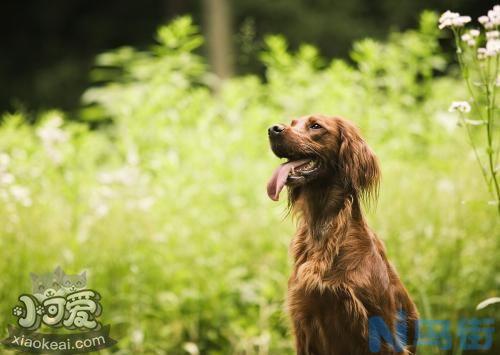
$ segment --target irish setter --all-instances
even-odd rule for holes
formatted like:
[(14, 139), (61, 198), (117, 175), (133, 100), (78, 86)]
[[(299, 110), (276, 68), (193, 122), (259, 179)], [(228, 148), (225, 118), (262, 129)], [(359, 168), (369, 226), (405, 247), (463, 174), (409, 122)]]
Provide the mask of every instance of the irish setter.
[[(272, 151), (280, 158), (288, 160), (277, 168), (267, 186), (267, 191), (270, 198), (277, 201), (284, 186), (288, 187), (290, 208), (298, 218), (298, 228), (291, 245), (291, 253), (294, 260), (293, 269), (288, 285), (287, 307), (293, 324), (297, 355), (334, 355), (381, 354), (415, 354), (416, 348), (418, 311), (392, 265), (388, 261), (383, 243), (369, 227), (363, 215), (361, 204), (364, 200), (374, 200), (377, 196), (380, 172), (377, 158), (353, 124), (343, 118), (312, 115), (293, 120), (290, 125), (274, 125), (268, 130)], [(394, 336), (394, 342), (380, 341), (380, 349), (369, 348), (370, 338), (376, 342), (378, 334), (370, 334), (369, 317), (379, 317)], [(406, 331), (406, 338), (396, 330), (402, 322)]]

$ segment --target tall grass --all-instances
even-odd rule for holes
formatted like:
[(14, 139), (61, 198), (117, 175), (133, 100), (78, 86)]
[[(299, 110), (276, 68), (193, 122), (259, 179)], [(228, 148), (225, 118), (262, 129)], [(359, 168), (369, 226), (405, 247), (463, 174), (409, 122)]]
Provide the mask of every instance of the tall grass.
[[(21, 114), (5, 114), (0, 129), (0, 246), (3, 256), (0, 260), (0, 313), (3, 328), (14, 320), (8, 316), (20, 293), (31, 290), (28, 272), (49, 271), (59, 264), (68, 272), (88, 269), (89, 285), (102, 294), (103, 322), (112, 325), (112, 336), (120, 341), (115, 351), (124, 354), (292, 354), (292, 342), (283, 304), (289, 266), (287, 249), (293, 230), (292, 222), (285, 218), (285, 205), (272, 203), (265, 194), (266, 181), (277, 162), (268, 149), (266, 129), (270, 124), (310, 112), (344, 115), (357, 123), (382, 161), (383, 179), (378, 207), (369, 213), (368, 220), (386, 244), (390, 255), (425, 318), (456, 320), (468, 316), (499, 316), (494, 305), (476, 313), (475, 304), (499, 291), (499, 227), (495, 209), (485, 203), (487, 194), (453, 115), (447, 112), (450, 96), (463, 94), (463, 88), (455, 77), (435, 76), (446, 64), (439, 50), (435, 14), (423, 13), (420, 29), (394, 34), (384, 43), (366, 39), (354, 45), (351, 64), (340, 60), (324, 61), (313, 47), (305, 45), (293, 54), (282, 37), (269, 37), (262, 59), (268, 68), (265, 82), (254, 76), (238, 77), (221, 84), (208, 72), (203, 58), (192, 52), (203, 41), (188, 18), (180, 18), (157, 32), (157, 45), (145, 53), (127, 47), (98, 56), (93, 76), (97, 84), (85, 93), (82, 117), (88, 120), (106, 120), (95, 129), (68, 119), (63, 112), (49, 111), (32, 126), (25, 124)], [(444, 353), (428, 346), (420, 354)]]

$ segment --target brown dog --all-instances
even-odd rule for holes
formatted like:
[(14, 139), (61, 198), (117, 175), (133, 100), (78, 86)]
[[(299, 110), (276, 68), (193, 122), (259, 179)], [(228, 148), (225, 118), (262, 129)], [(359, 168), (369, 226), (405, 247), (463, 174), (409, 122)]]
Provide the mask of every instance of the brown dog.
[[(293, 120), (289, 126), (275, 125), (268, 129), (272, 150), (277, 156), (289, 160), (277, 168), (267, 186), (268, 195), (274, 200), (278, 200), (280, 191), (286, 185), (289, 191), (289, 203), (292, 210), (299, 218), (298, 230), (291, 244), (294, 265), (288, 288), (288, 308), (293, 324), (298, 354), (333, 355), (382, 354), (414, 354), (416, 350), (416, 322), (419, 313), (393, 267), (387, 259), (383, 243), (367, 225), (361, 209), (361, 200), (376, 198), (380, 174), (377, 157), (361, 137), (357, 128), (346, 119), (312, 115)], [(376, 339), (378, 335), (371, 332), (370, 317), (379, 317), (394, 336), (392, 345), (389, 341), (380, 341), (380, 349), (370, 348), (369, 342)], [(407, 332), (407, 342), (403, 335), (396, 332), (396, 324), (403, 325)]]

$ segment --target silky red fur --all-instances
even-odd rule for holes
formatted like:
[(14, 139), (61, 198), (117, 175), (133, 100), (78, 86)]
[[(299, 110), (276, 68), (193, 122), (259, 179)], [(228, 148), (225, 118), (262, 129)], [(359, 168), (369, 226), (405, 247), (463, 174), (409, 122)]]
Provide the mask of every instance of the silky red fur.
[[(402, 310), (407, 314), (409, 344), (401, 354), (412, 354), (416, 353), (415, 338), (415, 322), (418, 318), (417, 310), (395, 269), (388, 261), (383, 243), (367, 224), (361, 209), (362, 200), (370, 201), (376, 199), (380, 177), (379, 163), (374, 153), (362, 138), (358, 129), (351, 123), (343, 118), (314, 115), (294, 120), (290, 126), (286, 126), (278, 143), (272, 141), (274, 151), (282, 152), (281, 156), (292, 155), (313, 156), (322, 162), (323, 175), (301, 185), (288, 187), (290, 207), (298, 222), (298, 228), (290, 248), (293, 259), (293, 269), (288, 285), (287, 305), (294, 331), (297, 355), (344, 355), (373, 354), (368, 347), (368, 319), (372, 316), (381, 316), (394, 332), (398, 311)], [(379, 354), (398, 354), (394, 349), (385, 344)], [(313, 123), (321, 125), (321, 130), (310, 130)]]

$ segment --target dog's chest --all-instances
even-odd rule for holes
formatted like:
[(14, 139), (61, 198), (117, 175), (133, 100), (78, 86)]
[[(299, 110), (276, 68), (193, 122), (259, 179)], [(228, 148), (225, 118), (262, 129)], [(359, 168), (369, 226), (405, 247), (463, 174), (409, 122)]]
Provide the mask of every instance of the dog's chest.
[(339, 355), (351, 354), (350, 343), (362, 348), (366, 346), (366, 336), (363, 331), (366, 320), (362, 307), (358, 307), (349, 289), (340, 287), (337, 291), (325, 290), (321, 292), (314, 290), (309, 292), (294, 284), (293, 275), (290, 280), (288, 296), (288, 310), (296, 329), (301, 329), (303, 336), (309, 344), (314, 344), (314, 353), (320, 354)]

